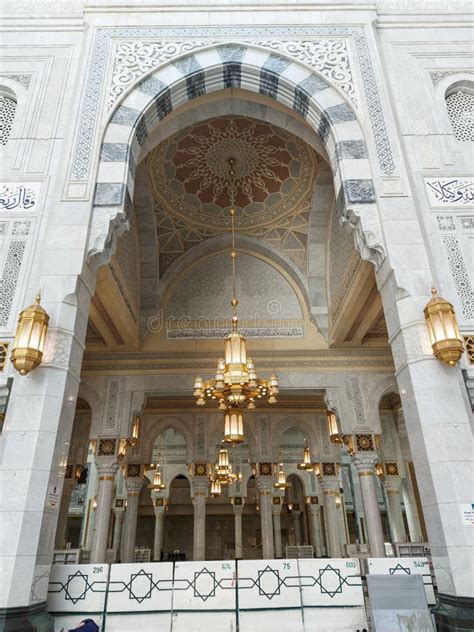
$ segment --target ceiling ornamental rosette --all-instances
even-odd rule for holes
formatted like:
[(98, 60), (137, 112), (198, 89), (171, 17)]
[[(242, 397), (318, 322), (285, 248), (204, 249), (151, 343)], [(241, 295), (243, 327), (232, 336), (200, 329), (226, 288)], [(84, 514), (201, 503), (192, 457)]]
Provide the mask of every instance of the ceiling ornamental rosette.
[(154, 197), (160, 252), (160, 268), (165, 268), (178, 256), (200, 241), (231, 229), (229, 216), (230, 200), (227, 166), (230, 156), (236, 159), (236, 227), (238, 231), (258, 237), (286, 253), (301, 269), (305, 269), (310, 202), (318, 161), (317, 156), (307, 144), (284, 130), (263, 122), (244, 117), (226, 116), (208, 120), (179, 132), (162, 143), (151, 152), (146, 162)]

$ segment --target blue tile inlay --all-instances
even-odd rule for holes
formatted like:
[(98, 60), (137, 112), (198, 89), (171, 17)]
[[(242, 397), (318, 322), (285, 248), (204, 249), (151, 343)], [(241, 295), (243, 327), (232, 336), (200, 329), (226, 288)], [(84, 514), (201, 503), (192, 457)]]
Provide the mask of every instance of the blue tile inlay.
[(328, 83), (318, 76), (314, 74), (312, 74), (305, 79), (300, 83), (298, 87), (302, 90), (311, 95), (312, 95), (325, 89), (328, 88)]
[(205, 79), (204, 72), (200, 71), (186, 77), (186, 86), (188, 98), (190, 100), (200, 96), (206, 94)]
[(231, 87), (241, 87), (241, 64), (236, 62), (225, 62), (223, 68), (223, 79), (224, 87), (228, 88)]
[(305, 118), (307, 115), (309, 108), (309, 98), (306, 93), (296, 87), (295, 92), (294, 101), (293, 105), (293, 109), (300, 114)]
[(96, 186), (94, 198), (94, 204), (98, 206), (114, 206), (121, 205), (123, 201), (125, 185), (122, 183), (97, 183)]
[(217, 50), (221, 58), (225, 62), (229, 62), (231, 61), (240, 63), (247, 49), (245, 46), (233, 45), (227, 45), (219, 46)]
[(355, 179), (353, 180), (347, 180), (343, 181), (343, 186), (346, 199), (349, 203), (371, 203), (375, 202), (375, 194), (372, 180), (368, 179)]
[(273, 73), (262, 70), (260, 73), (260, 83), (259, 90), (260, 94), (276, 99), (277, 98), (278, 88), (279, 83), (278, 80), (278, 76)]
[(161, 120), (166, 116), (173, 111), (170, 90), (168, 89), (158, 96), (155, 101), (155, 106), (157, 114), (159, 120)]
[(360, 140), (353, 140), (351, 141), (341, 141), (337, 143), (336, 148), (336, 158), (338, 161), (346, 159), (367, 159), (367, 151), (366, 146), (364, 141)]
[(328, 120), (324, 113), (322, 113), (318, 129), (318, 133), (323, 142), (326, 142), (329, 137), (330, 133), (330, 125)]
[(327, 116), (331, 123), (336, 124), (341, 122), (352, 121), (356, 118), (352, 109), (348, 104), (344, 103), (329, 107), (325, 110), (326, 117)]
[(202, 70), (201, 66), (194, 55), (189, 55), (189, 56), (174, 62), (174, 66), (178, 68), (184, 76), (186, 76), (192, 73)]
[(280, 74), (290, 65), (291, 61), (273, 53), (272, 53), (266, 61), (263, 66), (263, 70), (270, 71), (276, 74)]
[(125, 162), (127, 155), (128, 149), (128, 145), (125, 143), (103, 143), (101, 149), (100, 160), (107, 162)]
[(135, 135), (138, 143), (141, 147), (143, 145), (148, 135), (148, 133), (145, 121), (143, 116), (142, 116), (138, 123), (138, 124), (136, 128)]
[(151, 96), (155, 96), (159, 94), (162, 90), (166, 88), (166, 85), (156, 77), (152, 76), (147, 78), (138, 84), (137, 89)]
[(110, 122), (117, 124), (133, 126), (140, 115), (140, 111), (124, 106), (120, 106), (113, 116)]

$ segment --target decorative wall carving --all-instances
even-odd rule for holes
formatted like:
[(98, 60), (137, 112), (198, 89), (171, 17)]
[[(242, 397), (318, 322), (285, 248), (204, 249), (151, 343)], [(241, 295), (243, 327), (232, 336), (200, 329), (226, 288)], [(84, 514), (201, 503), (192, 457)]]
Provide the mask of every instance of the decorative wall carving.
[(474, 71), (460, 68), (461, 69), (454, 70), (440, 71), (436, 71), (430, 72), (430, 76), (433, 84), (435, 87), (446, 77), (461, 73), (465, 74), (474, 75)]
[(97, 456), (111, 456), (115, 455), (116, 443), (116, 439), (99, 439), (98, 443), (98, 447)]
[(7, 342), (0, 342), (0, 372), (3, 372), (6, 364), (9, 345), (9, 343)]
[(0, 281), (0, 326), (5, 327), (7, 326), (15, 292), (19, 277), (22, 263), (26, 248), (26, 241), (22, 240), (10, 240), (3, 271)]
[[(189, 38), (190, 50), (205, 44), (210, 46), (217, 41), (247, 38), (273, 38), (263, 40), (269, 48), (285, 39), (289, 40), (285, 45), (290, 48), (300, 46), (299, 39), (309, 43), (301, 45), (300, 55), (306, 55), (305, 46), (313, 46), (313, 38), (353, 37), (360, 64), (360, 70), (380, 167), (385, 176), (395, 173), (395, 165), (374, 70), (365, 34), (364, 28), (357, 26), (319, 26), (317, 27), (239, 27), (137, 28), (98, 29), (93, 47), (85, 92), (85, 97), (79, 122), (71, 172), (72, 181), (86, 180), (89, 173), (91, 160), (95, 145), (99, 109), (111, 40), (118, 39), (127, 39), (126, 45), (133, 43), (130, 38), (147, 40), (154, 39), (165, 42), (159, 38), (167, 38), (171, 48), (162, 47), (161, 52), (168, 50), (170, 55), (174, 44), (168, 38)], [(127, 85), (137, 79), (140, 66), (146, 61), (142, 60), (141, 43), (137, 42), (136, 50), (132, 50), (128, 67), (124, 64), (116, 73), (116, 82), (113, 90), (122, 93), (121, 86)], [(337, 57), (341, 60), (337, 69), (342, 68), (341, 87), (347, 94), (350, 65), (343, 47), (339, 47)], [(327, 75), (335, 74), (336, 69), (324, 60), (323, 54), (319, 61)], [(123, 50), (123, 58), (126, 58), (127, 45)], [(336, 43), (330, 45), (336, 48)]]
[(116, 425), (117, 421), (117, 417), (119, 408), (119, 404), (120, 382), (115, 380), (110, 382), (108, 390), (108, 394), (106, 414), (104, 422), (104, 428), (109, 429), (114, 429)]
[(361, 394), (360, 389), (360, 382), (358, 378), (354, 377), (350, 379), (352, 397), (353, 401), (356, 415), (357, 425), (365, 425), (366, 423), (365, 415), (363, 407)]
[(27, 90), (29, 89), (31, 80), (33, 75), (29, 73), (16, 74), (8, 73), (1, 73), (0, 78), (7, 78), (17, 82), (21, 85)]
[(469, 273), (468, 273), (458, 239), (456, 235), (443, 235), (442, 238), (446, 251), (448, 262), (457, 292), (463, 315), (466, 319), (470, 319), (474, 318), (474, 299), (473, 290)]

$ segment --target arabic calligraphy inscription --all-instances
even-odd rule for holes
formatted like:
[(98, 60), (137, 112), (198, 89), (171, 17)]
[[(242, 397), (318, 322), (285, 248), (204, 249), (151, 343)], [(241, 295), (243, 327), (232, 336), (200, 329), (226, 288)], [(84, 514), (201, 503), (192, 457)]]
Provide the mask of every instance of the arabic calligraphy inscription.
[(27, 210), (31, 212), (36, 212), (41, 184), (40, 182), (18, 183), (5, 182), (0, 184), (0, 211), (18, 211)]
[(431, 207), (474, 207), (474, 178), (462, 177), (453, 177), (451, 178), (425, 178), (425, 186)]

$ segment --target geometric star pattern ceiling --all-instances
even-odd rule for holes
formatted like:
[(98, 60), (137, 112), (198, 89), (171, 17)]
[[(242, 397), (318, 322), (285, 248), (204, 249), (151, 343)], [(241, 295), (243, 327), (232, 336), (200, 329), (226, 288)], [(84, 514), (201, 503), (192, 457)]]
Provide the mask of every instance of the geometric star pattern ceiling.
[(305, 142), (282, 129), (258, 120), (237, 116), (224, 116), (211, 119), (178, 132), (152, 150), (146, 160), (154, 201), (160, 253), (160, 267), (161, 273), (182, 254), (204, 239), (230, 231), (229, 157), (235, 158), (236, 214), (236, 230), (263, 240), (285, 253), (305, 274), (309, 217), (312, 191), (319, 162), (315, 153)]

